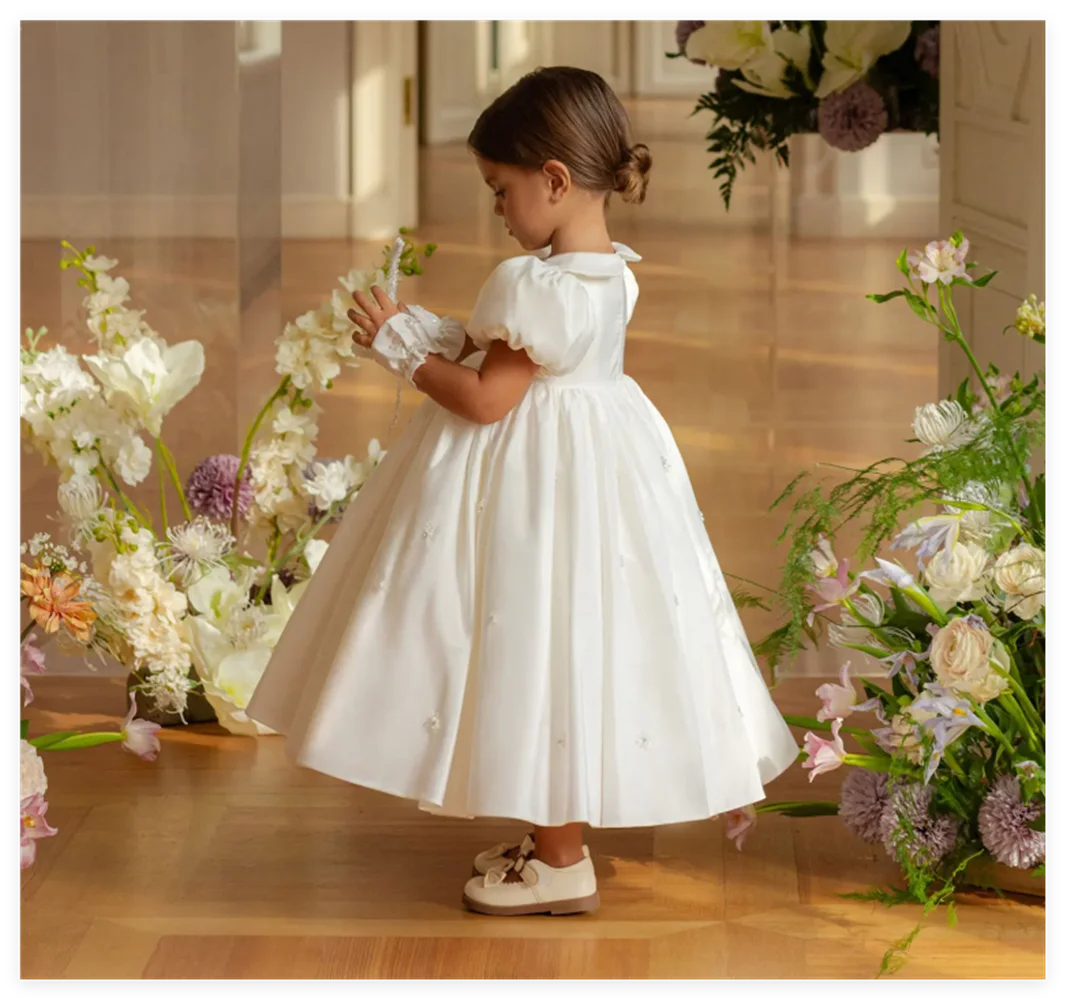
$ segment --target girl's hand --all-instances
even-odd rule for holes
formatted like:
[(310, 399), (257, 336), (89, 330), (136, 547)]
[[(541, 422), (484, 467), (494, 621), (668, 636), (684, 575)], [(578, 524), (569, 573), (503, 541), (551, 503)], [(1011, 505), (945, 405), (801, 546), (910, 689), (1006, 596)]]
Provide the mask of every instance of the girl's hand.
[(394, 303), (380, 287), (375, 285), (371, 290), (374, 302), (363, 292), (355, 292), (353, 297), (365, 315), (352, 310), (348, 310), (348, 317), (362, 330), (352, 335), (355, 342), (366, 349), (370, 349), (373, 341), (380, 328), (387, 320), (407, 309), (402, 303)]

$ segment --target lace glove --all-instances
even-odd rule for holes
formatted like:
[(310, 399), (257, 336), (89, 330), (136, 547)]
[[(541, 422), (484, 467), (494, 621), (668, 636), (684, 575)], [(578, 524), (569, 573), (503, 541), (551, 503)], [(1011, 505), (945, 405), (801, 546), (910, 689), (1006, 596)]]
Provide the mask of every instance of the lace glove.
[(437, 354), (453, 361), (460, 355), (466, 340), (466, 332), (459, 322), (449, 317), (439, 317), (419, 306), (411, 305), (407, 310), (389, 318), (379, 329), (371, 345), (371, 351), (376, 361), (391, 372), (401, 375), (408, 381), (412, 380), (415, 372), (425, 361), (428, 354)]

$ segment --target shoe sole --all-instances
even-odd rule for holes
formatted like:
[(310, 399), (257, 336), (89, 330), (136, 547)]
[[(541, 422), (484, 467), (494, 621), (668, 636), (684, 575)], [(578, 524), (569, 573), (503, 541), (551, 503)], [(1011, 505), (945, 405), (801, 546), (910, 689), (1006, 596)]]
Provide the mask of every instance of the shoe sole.
[(472, 911), (480, 914), (496, 916), (546, 915), (557, 916), (574, 915), (595, 912), (599, 907), (600, 901), (598, 892), (584, 898), (528, 904), (513, 907), (497, 906), (476, 901), (472, 899), (464, 893), (463, 898), (464, 905)]

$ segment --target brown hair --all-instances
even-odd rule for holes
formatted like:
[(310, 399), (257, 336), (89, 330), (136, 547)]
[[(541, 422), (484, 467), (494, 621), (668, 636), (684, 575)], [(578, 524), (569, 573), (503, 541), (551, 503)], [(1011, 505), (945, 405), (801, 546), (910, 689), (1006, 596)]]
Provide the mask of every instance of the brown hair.
[(577, 185), (593, 191), (619, 192), (625, 202), (643, 202), (652, 160), (645, 144), (630, 145), (628, 116), (616, 95), (598, 73), (570, 67), (539, 68), (518, 81), (482, 112), (468, 138), (469, 147), (486, 161), (535, 169), (552, 159), (565, 163)]

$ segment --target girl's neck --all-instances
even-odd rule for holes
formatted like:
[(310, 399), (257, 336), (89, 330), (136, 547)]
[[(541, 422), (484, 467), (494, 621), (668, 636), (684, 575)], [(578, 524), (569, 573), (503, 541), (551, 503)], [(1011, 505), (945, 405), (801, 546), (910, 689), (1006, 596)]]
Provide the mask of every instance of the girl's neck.
[(602, 210), (598, 213), (581, 214), (561, 225), (552, 235), (551, 243), (552, 255), (579, 252), (604, 253), (614, 253), (614, 247), (607, 229), (605, 217)]

